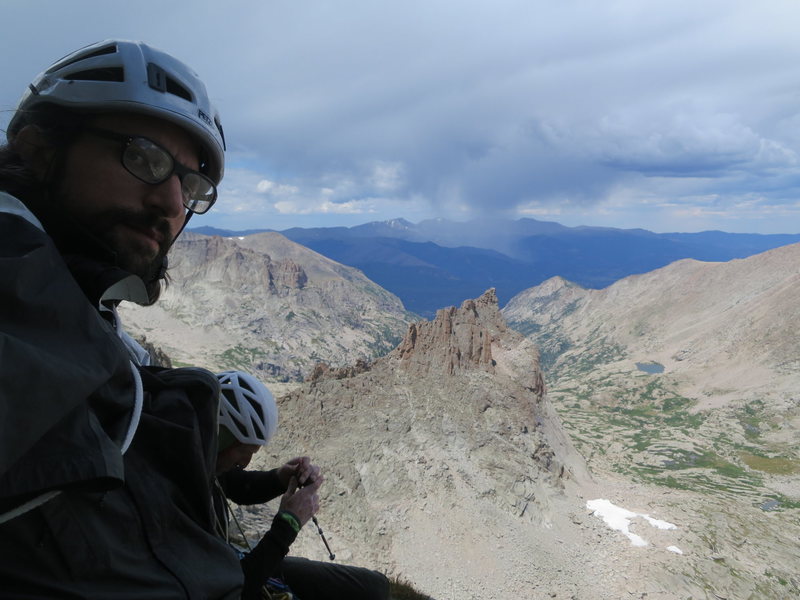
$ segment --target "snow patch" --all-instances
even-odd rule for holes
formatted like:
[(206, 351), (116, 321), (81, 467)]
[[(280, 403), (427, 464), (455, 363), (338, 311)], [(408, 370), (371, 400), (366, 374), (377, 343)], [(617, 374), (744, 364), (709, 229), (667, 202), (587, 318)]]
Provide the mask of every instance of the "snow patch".
[[(630, 527), (632, 519), (643, 518), (653, 527), (664, 530), (677, 529), (676, 525), (665, 521), (653, 518), (646, 514), (636, 513), (617, 506), (605, 499), (588, 500), (586, 506), (595, 515), (602, 518), (609, 527), (622, 533), (631, 541), (632, 545), (643, 547), (648, 545), (647, 541), (640, 536), (631, 532)], [(670, 546), (668, 550), (682, 554), (678, 547)]]
[(679, 548), (675, 546), (668, 546), (667, 549), (669, 551), (678, 554), (682, 555), (683, 553), (683, 551)]

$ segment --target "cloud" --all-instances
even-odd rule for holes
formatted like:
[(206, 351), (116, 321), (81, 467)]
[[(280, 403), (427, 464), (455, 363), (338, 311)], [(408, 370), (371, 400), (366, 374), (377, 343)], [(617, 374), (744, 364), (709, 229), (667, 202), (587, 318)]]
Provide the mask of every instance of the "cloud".
[(296, 195), (300, 191), (298, 187), (292, 185), (278, 184), (267, 179), (261, 179), (256, 185), (256, 191), (271, 197), (283, 197)]
[(282, 214), (351, 214), (367, 214), (377, 212), (370, 201), (353, 201), (337, 203), (324, 200), (316, 202), (280, 201), (275, 203), (275, 207), (278, 212)]
[[(306, 217), (321, 216), (345, 219), (348, 225), (363, 222), (364, 218), (352, 220), (356, 217), (374, 216), (383, 220), (402, 213), (418, 220), (429, 217), (429, 205), (423, 198), (392, 194), (403, 186), (402, 166), (394, 163), (377, 162), (364, 166), (356, 173), (323, 173), (316, 176), (281, 182), (270, 179), (263, 171), (236, 167), (229, 168), (220, 187), (220, 198), (209, 220), (220, 226), (250, 228), (255, 223), (288, 224), (286, 217), (295, 216)], [(382, 195), (369, 195), (372, 189), (378, 189)]]
[[(231, 152), (219, 215), (348, 215), (407, 216), (414, 214), (466, 216), (489, 212), (597, 217), (604, 210), (633, 217), (649, 227), (663, 218), (659, 202), (680, 206), (704, 206), (712, 196), (719, 213), (743, 215), (742, 199), (761, 198), (759, 207), (784, 205), (792, 212), (797, 194), (800, 135), (800, 49), (794, 29), (800, 17), (800, 4), (783, 0), (745, 1), (615, 0), (611, 2), (522, 0), (379, 3), (363, 0), (293, 3), (228, 3), (142, 0), (134, 7), (87, 0), (78, 6), (53, 4), (51, 18), (44, 24), (35, 3), (13, 0), (0, 49), (0, 66), (5, 76), (0, 106), (10, 109), (33, 75), (63, 53), (110, 34), (147, 40), (187, 61), (205, 78), (212, 97), (221, 110)], [(174, 36), (176, 22), (193, 36)], [(32, 45), (29, 31), (40, 33)]]

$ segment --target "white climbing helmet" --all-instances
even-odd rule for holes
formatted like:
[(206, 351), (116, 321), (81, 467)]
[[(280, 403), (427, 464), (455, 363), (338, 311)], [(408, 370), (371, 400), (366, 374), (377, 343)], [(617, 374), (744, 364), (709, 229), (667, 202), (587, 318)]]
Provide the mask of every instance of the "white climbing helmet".
[(218, 112), (211, 104), (204, 85), (195, 72), (186, 65), (168, 54), (140, 42), (120, 40), (106, 40), (85, 47), (62, 58), (36, 77), (20, 100), (17, 110), (8, 127), (7, 136), (10, 141), (24, 123), (24, 112), (46, 102), (78, 111), (114, 112), (119, 111), (138, 113), (167, 120), (184, 129), (196, 138), (205, 151), (203, 171), (217, 184), (223, 177), (225, 141)]
[(266, 386), (253, 376), (241, 371), (232, 370), (217, 374), (222, 392), (220, 400), (219, 424), (225, 426), (240, 443), (263, 445), (267, 444), (277, 430), (278, 412), (273, 396)]

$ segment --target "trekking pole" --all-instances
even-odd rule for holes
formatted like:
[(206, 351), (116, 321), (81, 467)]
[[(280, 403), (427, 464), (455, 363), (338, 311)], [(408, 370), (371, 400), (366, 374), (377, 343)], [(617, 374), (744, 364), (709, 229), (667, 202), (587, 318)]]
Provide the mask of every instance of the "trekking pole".
[[(316, 517), (317, 516), (312, 515), (312, 521), (316, 527), (317, 531), (321, 538), (329, 554), (329, 558), (332, 562), (335, 558), (335, 554), (332, 551), (326, 539), (323, 531)], [(302, 485), (298, 487), (305, 487)]]
[(335, 558), (335, 555), (332, 551), (325, 537), (322, 529), (320, 526), (316, 516), (312, 516), (312, 520), (317, 529), (318, 532), (329, 554), (329, 557), (332, 562)]

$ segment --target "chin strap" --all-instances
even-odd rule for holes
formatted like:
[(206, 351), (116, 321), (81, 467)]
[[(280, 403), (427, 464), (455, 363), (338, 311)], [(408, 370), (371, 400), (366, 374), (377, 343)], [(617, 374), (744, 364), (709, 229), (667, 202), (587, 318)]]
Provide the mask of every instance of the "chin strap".
[(149, 281), (154, 282), (166, 278), (167, 272), (169, 267), (168, 254), (174, 244), (186, 227), (190, 219), (194, 213), (187, 210), (184, 222), (180, 229), (171, 242), (160, 262), (154, 269), (154, 274)]
[(154, 280), (165, 279), (168, 270), (169, 264), (168, 258), (166, 255), (162, 257), (156, 276), (155, 275)]

